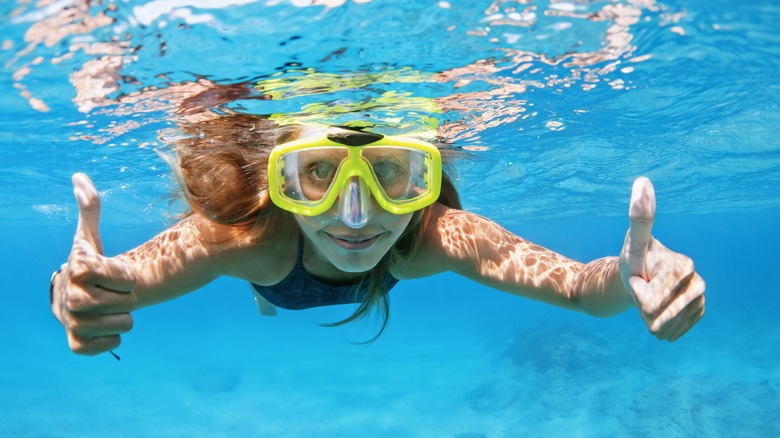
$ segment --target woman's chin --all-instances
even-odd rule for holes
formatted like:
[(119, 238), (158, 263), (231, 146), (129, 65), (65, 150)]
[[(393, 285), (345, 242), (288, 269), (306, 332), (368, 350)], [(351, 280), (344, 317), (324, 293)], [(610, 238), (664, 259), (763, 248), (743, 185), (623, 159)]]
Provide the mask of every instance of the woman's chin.
[(330, 259), (331, 263), (338, 269), (344, 272), (355, 273), (363, 273), (371, 270), (380, 262), (384, 254), (377, 255), (371, 254), (361, 254), (357, 251), (351, 251), (348, 253), (339, 255)]

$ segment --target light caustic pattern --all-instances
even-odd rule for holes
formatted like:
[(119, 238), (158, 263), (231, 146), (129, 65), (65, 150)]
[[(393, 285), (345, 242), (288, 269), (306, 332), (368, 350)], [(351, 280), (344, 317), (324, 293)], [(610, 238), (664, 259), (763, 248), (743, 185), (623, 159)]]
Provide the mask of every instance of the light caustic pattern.
[[(634, 63), (648, 59), (651, 55), (636, 56), (631, 27), (656, 18), (661, 26), (674, 25), (680, 17), (652, 0), (628, 0), (624, 2), (496, 1), (466, 10), (445, 1), (427, 5), (423, 12), (430, 21), (420, 20), (415, 32), (450, 38), (443, 46), (471, 48), (457, 53), (449, 64), (411, 66), (406, 58), (421, 58), (412, 46), (394, 53), (398, 59), (387, 60), (381, 53), (348, 71), (346, 59), (353, 53), (368, 52), (374, 42), (361, 43), (361, 25), (348, 30), (359, 35), (346, 41), (355, 47), (334, 47), (314, 65), (298, 62), (300, 52), (291, 51), (287, 59), (269, 60), (265, 71), (243, 71), (239, 64), (233, 77), (210, 77), (209, 66), (223, 62), (217, 57), (185, 68), (197, 76), (189, 80), (173, 80), (177, 66), (166, 64), (166, 55), (175, 50), (163, 36), (163, 31), (178, 25), (182, 33), (197, 30), (211, 36), (218, 48), (220, 37), (242, 29), (231, 25), (225, 15), (233, 9), (252, 16), (276, 15), (282, 23), (291, 8), (321, 11), (311, 17), (325, 22), (343, 9), (376, 8), (380, 11), (392, 6), (377, 2), (316, 1), (270, 2), (233, 1), (177, 2), (154, 1), (133, 6), (80, 0), (22, 5), (12, 13), (11, 23), (28, 26), (23, 41), (4, 40), (2, 49), (15, 52), (7, 67), (14, 68), (13, 85), (35, 110), (46, 112), (52, 105), (30, 89), (34, 69), (66, 63), (68, 79), (75, 90), (72, 104), (87, 116), (99, 114), (125, 117), (114, 125), (80, 132), (71, 139), (105, 143), (165, 116), (182, 115), (181, 104), (198, 95), (198, 111), (191, 104), (185, 112), (191, 118), (212, 117), (211, 111), (237, 100), (299, 101), (276, 116), (281, 120), (329, 123), (364, 117), (376, 124), (378, 119), (405, 129), (405, 125), (439, 129), (439, 135), (450, 140), (476, 140), (482, 131), (536, 115), (525, 95), (528, 88), (554, 88), (560, 90), (575, 86), (588, 90), (604, 84), (615, 89), (631, 88), (624, 76), (632, 72)], [(285, 35), (282, 27), (272, 30), (274, 40), (295, 41), (300, 35)], [(552, 131), (566, 128), (559, 120), (545, 124)], [(139, 34), (157, 33), (140, 41)], [(238, 88), (225, 88), (229, 83), (242, 85)], [(351, 91), (348, 97), (333, 94)], [(80, 125), (92, 126), (88, 120)]]
[(509, 283), (517, 285), (516, 294), (565, 308), (577, 308), (580, 291), (604, 288), (608, 278), (616, 278), (617, 265), (615, 258), (605, 258), (586, 266), (582, 263), (572, 260), (543, 247), (525, 240), (509, 232), (499, 225), (476, 216), (458, 212), (452, 212), (439, 219), (439, 228), (443, 230), (442, 246), (447, 253), (458, 259), (478, 261), (477, 271), (485, 284), (500, 287)]

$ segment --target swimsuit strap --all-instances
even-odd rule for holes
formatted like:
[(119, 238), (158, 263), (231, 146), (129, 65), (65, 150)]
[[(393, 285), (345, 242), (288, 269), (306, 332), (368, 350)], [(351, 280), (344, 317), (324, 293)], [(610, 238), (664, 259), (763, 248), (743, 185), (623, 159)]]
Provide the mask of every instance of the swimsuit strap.
[(302, 259), (304, 244), (304, 237), (302, 233), (299, 234), (299, 239), (297, 255), (296, 269), (299, 268), (303, 269)]

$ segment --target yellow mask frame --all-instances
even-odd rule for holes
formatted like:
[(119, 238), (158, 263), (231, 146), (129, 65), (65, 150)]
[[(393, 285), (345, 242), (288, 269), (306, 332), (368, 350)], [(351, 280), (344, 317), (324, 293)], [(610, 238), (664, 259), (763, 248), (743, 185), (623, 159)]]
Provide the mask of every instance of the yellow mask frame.
[[(378, 134), (356, 131), (339, 131), (318, 136), (306, 138), (285, 143), (273, 148), (269, 157), (268, 170), (268, 183), (271, 200), (282, 209), (306, 216), (316, 216), (324, 213), (332, 207), (344, 187), (356, 177), (368, 188), (374, 199), (384, 210), (396, 214), (404, 214), (419, 210), (435, 202), (440, 194), (442, 173), (441, 156), (438, 149), (429, 143), (409, 137), (397, 136), (385, 136)], [(301, 192), (290, 189), (291, 181), (298, 177), (298, 170), (285, 169), (285, 157), (292, 157), (295, 153), (316, 148), (335, 148), (346, 152), (346, 157), (339, 163), (334, 176), (323, 196), (318, 199), (307, 199)], [(418, 159), (422, 189), (394, 198), (388, 195), (364, 151), (378, 150), (380, 148), (393, 148), (413, 153)]]

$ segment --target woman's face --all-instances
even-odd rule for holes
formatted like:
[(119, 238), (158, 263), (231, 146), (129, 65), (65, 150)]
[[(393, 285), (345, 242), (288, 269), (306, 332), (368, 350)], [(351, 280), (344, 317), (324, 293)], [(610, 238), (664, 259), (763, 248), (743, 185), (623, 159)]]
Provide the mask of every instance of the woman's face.
[(375, 267), (384, 256), (392, 247), (406, 228), (414, 213), (397, 215), (384, 210), (374, 201), (372, 197), (368, 213), (368, 220), (365, 226), (356, 229), (348, 226), (340, 218), (338, 212), (338, 201), (326, 212), (317, 216), (306, 216), (295, 214), (294, 216), (302, 231), (324, 257), (338, 269), (345, 272), (365, 272)]
[[(363, 273), (375, 267), (396, 242), (411, 220), (413, 213), (397, 215), (384, 210), (371, 195), (369, 205), (365, 212), (368, 219), (365, 225), (355, 228), (346, 225), (339, 214), (339, 200), (337, 199), (328, 211), (320, 215), (314, 216), (293, 215), (304, 235), (311, 241), (322, 256), (338, 269), (344, 272)], [(334, 131), (334, 129), (309, 128), (298, 137), (321, 135), (327, 131)], [(368, 189), (364, 187), (366, 194), (368, 194)]]

